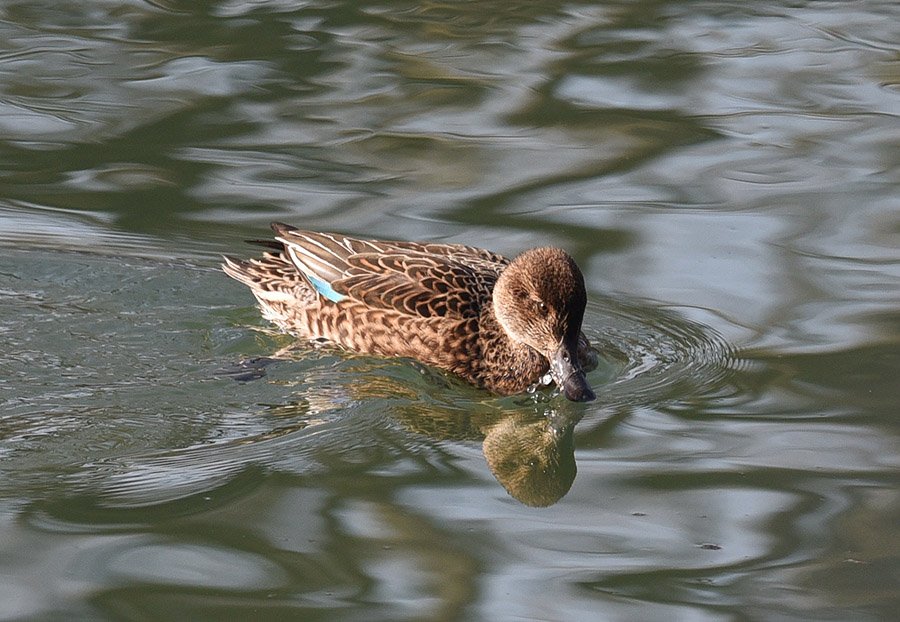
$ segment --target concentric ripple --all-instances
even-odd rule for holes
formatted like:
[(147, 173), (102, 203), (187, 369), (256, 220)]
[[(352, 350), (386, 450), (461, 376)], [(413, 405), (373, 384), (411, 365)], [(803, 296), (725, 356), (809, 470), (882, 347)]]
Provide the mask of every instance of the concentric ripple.
[(731, 374), (736, 360), (734, 348), (711, 328), (692, 321), (680, 314), (645, 301), (635, 301), (619, 298), (606, 298), (588, 305), (584, 330), (605, 361), (612, 366), (613, 371), (604, 386), (599, 387), (598, 395), (601, 402), (607, 404), (649, 404), (714, 392)]

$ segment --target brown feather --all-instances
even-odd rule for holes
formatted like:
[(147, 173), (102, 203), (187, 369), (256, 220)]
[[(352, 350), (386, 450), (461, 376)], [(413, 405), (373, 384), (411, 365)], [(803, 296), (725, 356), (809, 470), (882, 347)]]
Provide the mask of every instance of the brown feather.
[[(579, 330), (585, 302), (582, 276), (569, 256), (553, 248), (542, 254), (533, 250), (520, 264), (483, 249), (453, 244), (361, 240), (340, 235), (305, 231), (280, 223), (272, 223), (277, 237), (259, 259), (243, 260), (225, 256), (225, 273), (250, 287), (266, 317), (286, 331), (304, 339), (329, 341), (361, 353), (409, 357), (450, 371), (473, 383), (504, 395), (519, 392), (535, 383), (550, 370), (549, 350), (574, 331), (578, 338), (578, 358), (590, 362), (591, 346)], [(524, 290), (554, 305), (554, 323), (536, 311), (532, 300), (521, 297)], [(341, 298), (335, 301), (320, 294), (311, 278), (329, 285)], [(508, 271), (507, 285), (499, 289), (498, 279)], [(504, 317), (516, 317), (516, 321), (498, 321), (497, 311)], [(577, 318), (577, 325), (567, 325), (568, 317)], [(505, 323), (516, 328), (512, 335)]]

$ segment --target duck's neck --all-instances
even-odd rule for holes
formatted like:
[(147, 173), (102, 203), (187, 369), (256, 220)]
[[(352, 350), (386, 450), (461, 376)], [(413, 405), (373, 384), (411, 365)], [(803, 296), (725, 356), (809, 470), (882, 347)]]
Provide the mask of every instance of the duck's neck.
[(529, 346), (513, 341), (509, 337), (498, 320), (491, 307), (486, 307), (481, 313), (479, 331), (482, 336), (482, 360), (484, 367), (485, 386), (496, 393), (511, 394), (523, 391), (534, 384), (549, 371), (549, 364), (548, 360)]

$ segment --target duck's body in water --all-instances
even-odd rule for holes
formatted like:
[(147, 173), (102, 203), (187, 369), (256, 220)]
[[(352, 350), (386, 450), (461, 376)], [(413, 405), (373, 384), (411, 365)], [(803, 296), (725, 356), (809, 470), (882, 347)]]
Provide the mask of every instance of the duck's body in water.
[(538, 383), (548, 372), (569, 400), (586, 402), (596, 398), (586, 380), (583, 367), (596, 366), (596, 355), (581, 330), (586, 301), (583, 276), (570, 254), (551, 247), (528, 250), (512, 261), (490, 251), (454, 244), (361, 240), (340, 235), (305, 231), (274, 222), (275, 240), (260, 243), (271, 249), (260, 258), (245, 260), (226, 257), (223, 268), (227, 274), (249, 286), (261, 306), (264, 316), (286, 331), (300, 338), (332, 342), (359, 353), (409, 357), (454, 373), (468, 381), (499, 394), (516, 394)]

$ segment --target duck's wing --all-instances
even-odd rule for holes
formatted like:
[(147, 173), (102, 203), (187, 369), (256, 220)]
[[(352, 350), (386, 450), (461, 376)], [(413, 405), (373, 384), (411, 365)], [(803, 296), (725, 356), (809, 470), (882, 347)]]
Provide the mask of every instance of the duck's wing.
[(454, 260), (480, 267), (486, 263), (488, 267), (493, 266), (502, 268), (509, 264), (510, 260), (503, 256), (484, 249), (458, 244), (435, 243), (425, 242), (392, 242), (378, 241), (374, 244), (388, 245), (398, 249), (420, 252), (427, 255), (452, 257)]
[(283, 223), (273, 222), (270, 226), (276, 234), (276, 241), (259, 240), (254, 243), (281, 249), (282, 245), (292, 246), (305, 257), (321, 276), (336, 280), (346, 267), (346, 259), (352, 255), (366, 253), (388, 253), (392, 251), (409, 251), (418, 254), (449, 257), (458, 262), (472, 265), (479, 268), (504, 267), (509, 264), (510, 260), (499, 254), (480, 248), (458, 244), (377, 240), (365, 240), (337, 234), (306, 231)]
[(357, 301), (371, 309), (382, 308), (425, 317), (472, 317), (478, 314), (482, 305), (489, 300), (496, 278), (509, 261), (501, 256), (479, 249), (462, 245), (364, 240), (333, 234), (304, 231), (275, 222), (276, 239), (284, 245), (284, 253), (319, 294), (335, 303), (348, 299)]
[(332, 283), (333, 288), (363, 303), (369, 308), (391, 308), (402, 313), (428, 317), (477, 317), (484, 304), (490, 300), (498, 272), (479, 268), (446, 256), (438, 257), (408, 251), (400, 253), (382, 254), (367, 253), (350, 256), (351, 267), (344, 278)]

